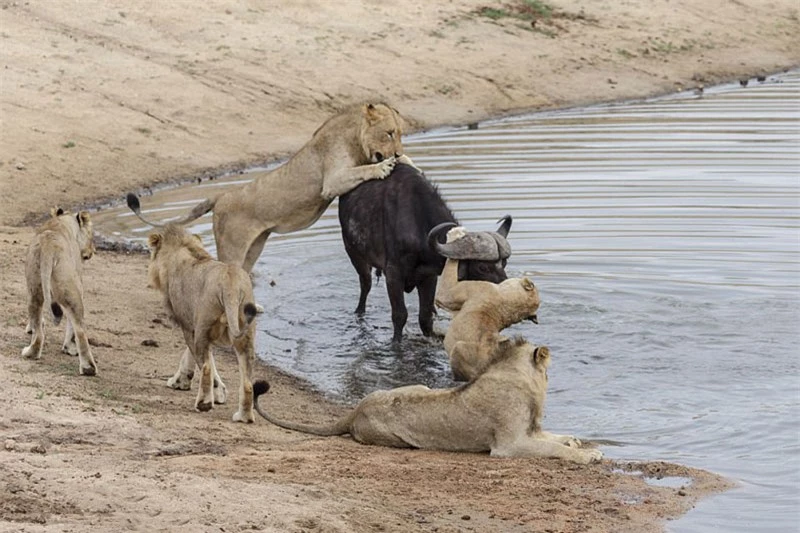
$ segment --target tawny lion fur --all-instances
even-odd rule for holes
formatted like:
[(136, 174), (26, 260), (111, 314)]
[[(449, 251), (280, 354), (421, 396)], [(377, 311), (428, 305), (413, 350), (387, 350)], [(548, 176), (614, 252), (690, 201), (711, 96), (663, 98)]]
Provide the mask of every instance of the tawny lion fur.
[(477, 377), (490, 362), (501, 343), (509, 340), (499, 333), (511, 325), (529, 318), (535, 320), (540, 301), (538, 290), (528, 278), (510, 278), (499, 284), (482, 281), (458, 281), (458, 260), (447, 259), (437, 287), (435, 302), (437, 306), (450, 311), (453, 315), (444, 339), (444, 347), (450, 359), (451, 368), (455, 379), (468, 381)]
[(51, 212), (52, 217), (38, 229), (28, 251), (25, 270), (28, 298), (28, 309), (29, 321), (25, 331), (32, 334), (31, 344), (22, 350), (22, 357), (37, 359), (41, 357), (44, 340), (44, 329), (43, 310), (53, 311), (54, 323), (58, 324), (64, 311), (68, 319), (62, 351), (79, 357), (79, 371), (81, 375), (93, 376), (97, 374), (97, 365), (92, 355), (84, 324), (83, 284), (82, 279), (82, 262), (91, 258), (95, 250), (93, 242), (93, 227), (89, 213), (85, 211), (75, 214), (54, 208)]
[(311, 140), (283, 165), (241, 187), (198, 204), (188, 215), (175, 223), (184, 224), (213, 210), (213, 228), (219, 261), (241, 266), (249, 273), (252, 269), (271, 233), (288, 233), (306, 228), (316, 222), (334, 198), (351, 190), (364, 181), (384, 178), (390, 174), (396, 162), (413, 163), (403, 154), (401, 120), (395, 110), (383, 104), (365, 104), (351, 107), (327, 120), (314, 134)]
[(434, 390), (422, 385), (407, 386), (387, 391), (377, 391), (368, 395), (348, 414), (333, 424), (322, 426), (281, 421), (264, 411), (259, 404), (258, 397), (269, 389), (268, 383), (261, 381), (255, 383), (255, 408), (266, 420), (283, 428), (324, 436), (349, 434), (360, 443), (395, 447), (464, 452), (487, 452), (496, 457), (555, 457), (583, 464), (601, 460), (602, 452), (592, 449), (577, 449), (581, 442), (573, 436), (553, 434), (543, 431), (541, 426), (547, 385), (547, 368), (551, 359), (548, 347), (534, 347), (522, 339), (516, 339), (502, 344), (499, 352), (489, 367), (472, 382), (455, 388)]
[(189, 390), (195, 367), (200, 368), (200, 382), (195, 407), (198, 411), (209, 411), (215, 403), (226, 402), (227, 389), (217, 373), (211, 349), (212, 345), (232, 345), (238, 358), (240, 381), (238, 411), (232, 416), (235, 422), (253, 422), (252, 370), (255, 357), (254, 345), (255, 331), (255, 306), (250, 276), (240, 267), (214, 260), (203, 247), (198, 237), (188, 233), (180, 225), (170, 224), (150, 235), (148, 243), (152, 253), (148, 269), (150, 286), (160, 291), (164, 298), (164, 305), (171, 318), (181, 327), (187, 345), (177, 372), (168, 382), (169, 386), (176, 389)]

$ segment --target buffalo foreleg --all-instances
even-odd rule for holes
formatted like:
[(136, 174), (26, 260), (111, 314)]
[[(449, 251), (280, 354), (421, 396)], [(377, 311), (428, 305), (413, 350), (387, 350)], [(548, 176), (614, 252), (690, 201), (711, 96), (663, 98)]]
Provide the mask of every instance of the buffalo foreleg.
[(437, 285), (437, 275), (432, 275), (424, 278), (418, 284), (417, 289), (419, 300), (419, 325), (424, 336), (433, 336), (434, 299)]

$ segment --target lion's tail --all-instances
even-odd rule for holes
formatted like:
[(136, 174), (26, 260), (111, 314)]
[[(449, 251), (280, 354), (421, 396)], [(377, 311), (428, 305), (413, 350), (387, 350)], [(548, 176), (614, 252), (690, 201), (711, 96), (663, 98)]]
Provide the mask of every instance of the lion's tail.
[[(243, 293), (234, 282), (236, 279), (231, 279), (229, 284), (224, 288), (222, 297), (229, 333), (232, 338), (240, 338), (245, 333), (257, 314), (257, 310), (254, 302), (244, 302)], [(239, 321), (240, 309), (244, 317), (244, 326), (240, 327)], [(232, 266), (230, 268), (238, 268)]]
[[(196, 219), (204, 215), (213, 209), (218, 198), (207, 199), (193, 207), (189, 213), (183, 217), (177, 220), (170, 222), (174, 224), (183, 225)], [(153, 227), (164, 227), (166, 224), (158, 224), (144, 218), (141, 212), (141, 207), (139, 199), (134, 193), (127, 193), (126, 200), (128, 206), (141, 221)]]
[(259, 403), (259, 397), (270, 389), (269, 383), (264, 380), (259, 380), (253, 383), (254, 405), (256, 411), (267, 421), (282, 428), (320, 436), (335, 436), (349, 434), (352, 421), (353, 414), (344, 417), (332, 424), (327, 426), (320, 426), (282, 421), (277, 419), (262, 409)]
[(53, 267), (55, 262), (55, 258), (53, 254), (48, 251), (43, 247), (42, 249), (40, 270), (41, 282), (44, 300), (44, 307), (51, 309), (54, 322), (57, 326), (63, 316), (63, 312), (58, 303), (52, 301), (52, 283), (51, 285)]

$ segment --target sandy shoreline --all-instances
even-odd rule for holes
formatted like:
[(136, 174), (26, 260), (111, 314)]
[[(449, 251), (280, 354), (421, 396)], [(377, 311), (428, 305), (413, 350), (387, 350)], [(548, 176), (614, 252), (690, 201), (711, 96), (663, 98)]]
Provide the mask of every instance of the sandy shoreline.
[[(484, 456), (404, 451), (361, 446), (349, 440), (311, 438), (258, 423), (246, 427), (230, 422), (234, 401), (202, 415), (191, 410), (193, 393), (179, 393), (163, 386), (177, 364), (183, 341), (167, 323), (158, 295), (145, 287), (145, 256), (101, 251), (85, 266), (87, 324), (101, 373), (95, 380), (77, 377), (77, 360), (59, 353), (61, 329), (49, 327), (43, 359), (34, 363), (23, 359), (25, 315), (24, 258), (34, 222), (56, 204), (72, 208), (120, 198), (129, 190), (213, 174), (287, 156), (303, 144), (327, 115), (353, 101), (387, 100), (402, 112), (413, 130), (473, 122), (518, 112), (638, 98), (774, 72), (800, 64), (800, 19), (794, 1), (707, 2), (701, 7), (689, 0), (590, 4), (557, 1), (551, 18), (488, 17), (483, 7), (512, 11), (513, 4), (458, 0), (443, 5), (413, 0), (397, 6), (351, 2), (270, 6), (213, 0), (197, 5), (169, 3), (154, 10), (140, 3), (85, 0), (80, 3), (0, 0), (0, 44), (4, 52), (0, 98), (0, 273), (4, 314), (0, 330), (5, 406), (0, 417), (0, 531), (441, 531), (661, 531), (665, 520), (685, 514), (698, 499), (728, 487), (727, 481), (700, 470), (659, 463), (636, 466), (653, 474), (693, 477), (696, 483), (682, 489), (649, 486), (639, 477), (620, 474), (614, 461), (583, 468), (546, 460), (493, 460)], [(255, 373), (275, 384), (269, 403), (278, 413), (304, 420), (330, 419), (344, 408), (324, 402), (304, 383), (264, 366)], [(224, 352), (218, 356), (221, 374), (229, 385), (237, 380), (234, 357)]]

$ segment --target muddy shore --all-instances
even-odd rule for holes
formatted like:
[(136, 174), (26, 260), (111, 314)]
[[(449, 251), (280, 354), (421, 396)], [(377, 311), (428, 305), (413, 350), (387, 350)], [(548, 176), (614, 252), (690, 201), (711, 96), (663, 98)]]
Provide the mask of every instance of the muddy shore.
[[(517, 4), (456, 0), (443, 4), (412, 0), (399, 7), (367, 2), (299, 3), (290, 7), (210, 1), (199, 4), (169, 2), (155, 10), (143, 3), (84, 0), (80, 3), (0, 0), (0, 42), (4, 51), (0, 103), (0, 273), (3, 319), (0, 325), (1, 375), (6, 402), (0, 418), (0, 531), (441, 531), (658, 531), (701, 498), (731, 486), (713, 474), (662, 462), (632, 466), (655, 477), (673, 475), (695, 479), (685, 488), (653, 487), (612, 461), (583, 468), (550, 460), (494, 460), (485, 456), (397, 450), (361, 446), (345, 438), (320, 439), (280, 430), (260, 421), (250, 427), (230, 423), (235, 401), (200, 415), (191, 409), (194, 393), (175, 392), (163, 385), (178, 363), (182, 336), (169, 325), (157, 294), (145, 286), (146, 256), (102, 251), (86, 264), (87, 326), (100, 371), (98, 378), (78, 378), (76, 359), (59, 353), (61, 329), (50, 327), (42, 361), (23, 361), (25, 315), (24, 256), (35, 222), (55, 204), (75, 208), (121, 197), (129, 190), (206, 175), (287, 156), (302, 145), (325, 118), (350, 102), (386, 100), (402, 112), (412, 131), (526, 111), (649, 96), (771, 73), (800, 64), (800, 20), (795, 2), (658, 1), (552, 2), (549, 16), (517, 10)], [(302, 383), (269, 367), (258, 367), (256, 377), (268, 377), (275, 388), (268, 401), (276, 412), (302, 420), (326, 420), (344, 411)], [(235, 358), (225, 351), (218, 356), (220, 372), (229, 385), (237, 381)]]

